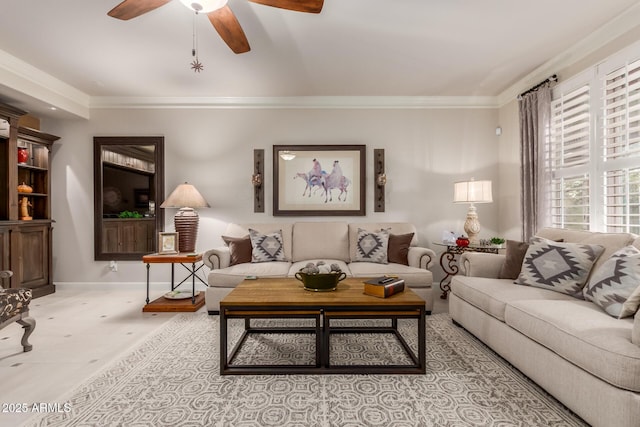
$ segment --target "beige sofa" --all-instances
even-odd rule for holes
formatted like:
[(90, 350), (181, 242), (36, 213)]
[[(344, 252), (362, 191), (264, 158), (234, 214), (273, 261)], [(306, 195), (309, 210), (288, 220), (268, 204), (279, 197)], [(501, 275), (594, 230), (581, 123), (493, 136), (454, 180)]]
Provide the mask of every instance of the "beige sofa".
[[(497, 279), (506, 255), (464, 253), (460, 260), (462, 273), (452, 279), (449, 308), (452, 319), (477, 337), (591, 425), (600, 426), (632, 427), (640, 425), (640, 311), (633, 317), (618, 319), (609, 315), (594, 303), (551, 290), (514, 284), (513, 279)], [(640, 248), (640, 239), (631, 234), (613, 234), (553, 229), (543, 229), (537, 235), (551, 240), (602, 245), (606, 249), (593, 267), (592, 276), (615, 251), (629, 245)]]
[[(336, 263), (350, 277), (375, 277), (387, 274), (394, 274), (403, 278), (408, 286), (426, 301), (426, 309), (429, 314), (433, 306), (431, 288), (433, 280), (432, 273), (428, 270), (435, 262), (435, 252), (430, 249), (418, 247), (415, 227), (408, 223), (295, 222), (291, 223), (233, 224), (227, 226), (224, 236), (240, 238), (247, 235), (250, 228), (266, 234), (279, 230), (282, 231), (285, 261), (259, 262), (248, 262), (230, 265), (231, 256), (229, 247), (223, 246), (206, 251), (202, 260), (210, 269), (205, 297), (207, 309), (210, 314), (217, 314), (219, 310), (219, 302), (236, 286), (248, 276), (267, 277), (291, 277), (309, 262), (324, 261), (328, 264)], [(388, 229), (391, 234), (398, 235), (414, 233), (408, 253), (408, 265), (393, 263), (353, 262), (356, 258), (356, 241), (358, 229), (376, 232), (382, 229)]]

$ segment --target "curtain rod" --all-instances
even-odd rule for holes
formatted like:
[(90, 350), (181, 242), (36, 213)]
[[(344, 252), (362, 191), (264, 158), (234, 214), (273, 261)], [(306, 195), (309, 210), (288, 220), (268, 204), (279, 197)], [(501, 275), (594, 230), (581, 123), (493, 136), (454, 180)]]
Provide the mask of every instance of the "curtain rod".
[(536, 90), (542, 86), (547, 83), (553, 82), (557, 82), (558, 80), (557, 76), (558, 75), (554, 74), (545, 80), (539, 83), (527, 90), (521, 93), (517, 98), (520, 99), (525, 95)]

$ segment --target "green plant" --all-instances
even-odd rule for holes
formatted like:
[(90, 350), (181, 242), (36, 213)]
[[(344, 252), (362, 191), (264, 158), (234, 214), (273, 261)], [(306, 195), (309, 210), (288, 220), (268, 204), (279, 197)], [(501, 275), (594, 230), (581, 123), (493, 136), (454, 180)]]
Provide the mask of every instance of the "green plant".
[(494, 245), (501, 245), (505, 243), (505, 239), (498, 237), (493, 237), (490, 239), (490, 243)]
[(126, 210), (119, 213), (118, 217), (121, 218), (141, 218), (144, 216), (143, 215), (136, 211), (130, 211)]

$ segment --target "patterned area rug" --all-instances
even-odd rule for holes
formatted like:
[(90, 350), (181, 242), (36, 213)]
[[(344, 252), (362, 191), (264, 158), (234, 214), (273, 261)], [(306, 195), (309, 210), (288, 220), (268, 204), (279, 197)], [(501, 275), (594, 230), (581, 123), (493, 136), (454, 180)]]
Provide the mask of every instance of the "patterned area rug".
[[(582, 421), (464, 330), (453, 325), (448, 314), (438, 314), (427, 317), (427, 375), (333, 375), (219, 376), (218, 316), (196, 313), (178, 315), (131, 351), (97, 374), (76, 390), (58, 400), (70, 404), (71, 412), (46, 414), (29, 420), (25, 425), (34, 426), (332, 426), (586, 426)], [(313, 340), (308, 335), (270, 334), (247, 341), (245, 351), (238, 353), (239, 361), (286, 361), (304, 364), (313, 359)], [(385, 334), (358, 335), (342, 334), (332, 338), (332, 356), (344, 363), (383, 363), (389, 359), (399, 364), (400, 349), (392, 336)], [(400, 325), (410, 345), (416, 345), (414, 326), (409, 321)], [(234, 322), (231, 335), (237, 339), (243, 324)]]

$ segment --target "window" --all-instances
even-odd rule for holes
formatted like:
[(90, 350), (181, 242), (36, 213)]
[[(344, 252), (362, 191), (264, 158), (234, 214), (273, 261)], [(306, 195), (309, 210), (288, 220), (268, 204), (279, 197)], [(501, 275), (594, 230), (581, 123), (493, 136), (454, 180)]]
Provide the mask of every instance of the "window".
[[(551, 109), (551, 120), (546, 148), (546, 154), (548, 159), (550, 216), (548, 220), (551, 226), (565, 228), (612, 232), (630, 232), (640, 234), (640, 58), (640, 45), (635, 45), (594, 68), (554, 88)], [(634, 55), (633, 61), (625, 58)]]

